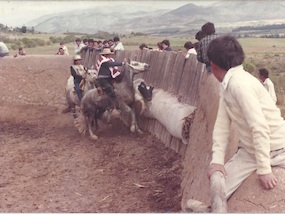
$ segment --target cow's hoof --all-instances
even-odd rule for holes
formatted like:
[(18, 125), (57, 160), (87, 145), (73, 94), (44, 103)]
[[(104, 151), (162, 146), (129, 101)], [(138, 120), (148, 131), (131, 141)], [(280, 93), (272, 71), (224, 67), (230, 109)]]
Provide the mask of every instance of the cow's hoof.
[(130, 131), (133, 133), (134, 133), (136, 128), (135, 125), (133, 125), (130, 127)]
[(92, 135), (89, 137), (93, 140), (98, 140), (98, 136), (94, 135)]
[(211, 207), (209, 206), (208, 206), (202, 202), (192, 199), (190, 199), (187, 201), (186, 208), (185, 207), (186, 211), (186, 212), (201, 213), (209, 213), (211, 211)]

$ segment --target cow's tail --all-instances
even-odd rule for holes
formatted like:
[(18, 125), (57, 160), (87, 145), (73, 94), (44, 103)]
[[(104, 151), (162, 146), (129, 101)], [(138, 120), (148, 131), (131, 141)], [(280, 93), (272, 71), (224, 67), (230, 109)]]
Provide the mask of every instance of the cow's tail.
[(79, 115), (74, 121), (74, 122), (76, 129), (80, 132), (78, 133), (83, 133), (85, 136), (87, 129), (88, 131), (88, 128), (86, 118), (82, 112), (81, 111)]

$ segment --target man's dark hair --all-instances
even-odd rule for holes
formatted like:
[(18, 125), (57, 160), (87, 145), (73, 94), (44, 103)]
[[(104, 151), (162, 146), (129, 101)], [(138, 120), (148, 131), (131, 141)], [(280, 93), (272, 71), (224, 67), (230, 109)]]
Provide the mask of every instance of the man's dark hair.
[(207, 52), (208, 59), (221, 68), (227, 71), (231, 68), (242, 64), (245, 58), (244, 52), (241, 45), (240, 44), (234, 37), (228, 35), (226, 36), (219, 37), (211, 41), (208, 47)]
[(169, 46), (170, 46), (170, 44), (169, 40), (166, 39), (161, 42), (161, 43), (166, 45)]
[(142, 50), (145, 48), (149, 49), (148, 48), (148, 46), (144, 43), (143, 43), (138, 47)]
[(263, 68), (259, 69), (259, 74), (265, 78), (269, 78), (269, 73), (267, 69), (266, 68)]
[(197, 32), (195, 36), (195, 39), (199, 41), (203, 39), (203, 38), (207, 35), (201, 30)]
[(80, 38), (76, 38), (76, 42), (81, 42), (81, 39)]
[(184, 48), (189, 49), (194, 48), (194, 44), (191, 42), (187, 42), (184, 44)]
[(89, 42), (88, 41), (88, 39), (83, 39), (83, 43)]
[(115, 36), (113, 40), (114, 40), (114, 42), (120, 41), (120, 38), (117, 36)]
[(205, 24), (204, 24), (201, 29), (206, 35), (210, 35), (215, 33), (215, 28), (213, 23), (209, 22)]

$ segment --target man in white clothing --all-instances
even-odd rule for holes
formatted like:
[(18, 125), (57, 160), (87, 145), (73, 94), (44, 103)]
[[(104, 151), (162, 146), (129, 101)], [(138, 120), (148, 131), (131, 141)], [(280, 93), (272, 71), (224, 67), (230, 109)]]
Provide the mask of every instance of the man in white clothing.
[(269, 73), (267, 69), (263, 68), (262, 68), (260, 69), (259, 70), (259, 78), (264, 86), (267, 90), (275, 103), (275, 105), (277, 101), (277, 97), (275, 91), (273, 82), (269, 79)]
[(75, 41), (76, 44), (75, 47), (74, 53), (75, 55), (80, 53), (81, 49), (86, 46), (82, 43), (81, 44), (81, 39), (79, 38), (78, 37)]
[(113, 42), (114, 40), (114, 44), (111, 48), (113, 51), (124, 50), (124, 47), (121, 41), (120, 42), (120, 38), (117, 36), (115, 36)]
[[(216, 78), (221, 82), (221, 90), (218, 111), (213, 133), (212, 160), (207, 172), (209, 178), (215, 170), (222, 172), (225, 177), (225, 190), (227, 200), (243, 181), (255, 171), (262, 187), (266, 189), (271, 189), (275, 187), (277, 183), (277, 178), (273, 175), (271, 166), (279, 166), (285, 168), (285, 122), (281, 115), (280, 111), (275, 104), (267, 91), (258, 79), (243, 69), (244, 53), (242, 48), (238, 41), (233, 36), (224, 36), (213, 40), (209, 45), (207, 55), (211, 66), (211, 70)], [(231, 123), (235, 123), (239, 137), (238, 149), (235, 155), (225, 164), (225, 154), (227, 146), (229, 142), (230, 127)]]

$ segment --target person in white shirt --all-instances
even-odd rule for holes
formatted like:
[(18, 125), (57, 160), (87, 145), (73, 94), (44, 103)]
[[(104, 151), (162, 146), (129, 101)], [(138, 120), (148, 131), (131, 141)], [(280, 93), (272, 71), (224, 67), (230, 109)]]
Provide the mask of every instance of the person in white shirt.
[[(242, 47), (234, 37), (230, 36), (223, 36), (213, 40), (210, 44), (207, 51), (207, 55), (214, 75), (221, 84), (221, 89), (218, 112), (213, 131), (212, 160), (207, 171), (209, 179), (214, 171), (221, 171), (225, 177), (225, 192), (227, 200), (243, 181), (255, 171), (261, 185), (265, 189), (271, 189), (275, 187), (277, 183), (277, 179), (272, 172), (272, 166), (279, 166), (285, 168), (285, 122), (278, 107), (275, 104), (266, 89), (256, 77), (245, 71), (242, 65), (245, 57)], [(229, 142), (230, 127), (231, 123), (236, 124), (239, 140), (238, 149), (235, 155), (225, 164), (225, 155), (227, 146)]]
[(64, 51), (64, 55), (69, 55), (68, 49), (67, 48), (64, 44), (64, 42), (61, 42), (60, 45), (60, 49), (61, 47)]
[(4, 42), (0, 42), (0, 57), (9, 56), (9, 50), (7, 46)]
[(275, 103), (275, 105), (277, 101), (277, 97), (275, 91), (273, 82), (269, 79), (269, 73), (267, 69), (266, 68), (262, 68), (260, 69), (259, 70), (259, 78), (264, 86), (267, 90)]
[(194, 44), (191, 42), (187, 42), (184, 44), (184, 48), (185, 48), (187, 52), (185, 56), (185, 59), (188, 59), (190, 56), (190, 54), (198, 55), (197, 54)]
[(115, 36), (113, 40), (114, 42), (114, 44), (111, 48), (112, 51), (124, 50), (124, 47), (121, 41), (120, 42), (120, 38), (117, 36)]
[(79, 54), (82, 48), (86, 46), (82, 43), (81, 44), (81, 39), (79, 38), (78, 37), (75, 41), (76, 45), (75, 46), (74, 54)]

